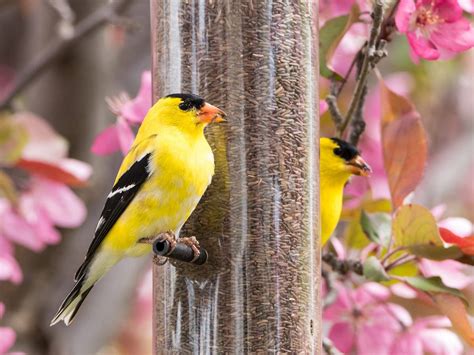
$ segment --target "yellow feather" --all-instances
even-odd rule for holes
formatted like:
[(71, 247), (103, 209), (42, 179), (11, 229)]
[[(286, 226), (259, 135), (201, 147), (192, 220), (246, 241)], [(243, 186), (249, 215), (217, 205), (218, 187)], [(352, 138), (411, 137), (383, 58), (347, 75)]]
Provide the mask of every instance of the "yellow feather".
[(144, 183), (140, 191), (113, 227), (103, 242), (103, 249), (130, 256), (137, 256), (145, 254), (150, 251), (150, 246), (136, 243), (141, 238), (150, 237), (169, 230), (179, 233), (179, 231), (194, 209), (208, 186), (214, 173), (214, 160), (212, 151), (204, 136), (204, 124), (197, 125), (193, 119), (195, 115), (192, 111), (183, 111), (178, 108), (179, 98), (164, 98), (159, 101), (149, 112), (138, 132), (136, 139), (136, 143), (124, 160), (116, 180), (116, 182), (132, 163), (148, 152), (153, 152), (152, 161), (153, 174), (148, 181)]
[(321, 219), (321, 242), (323, 246), (330, 237), (337, 225), (341, 215), (343, 198), (343, 193), (344, 187), (351, 175), (342, 159), (334, 154), (334, 149), (337, 148), (337, 144), (329, 138), (320, 138), (320, 197)]

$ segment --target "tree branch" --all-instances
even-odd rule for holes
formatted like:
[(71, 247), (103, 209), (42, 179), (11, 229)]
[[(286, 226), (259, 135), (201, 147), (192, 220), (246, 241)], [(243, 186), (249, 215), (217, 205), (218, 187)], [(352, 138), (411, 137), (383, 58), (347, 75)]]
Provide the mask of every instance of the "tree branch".
[(78, 23), (73, 29), (71, 36), (57, 37), (50, 42), (43, 51), (38, 54), (18, 75), (14, 81), (12, 88), (8, 94), (0, 103), (0, 110), (11, 107), (11, 103), (17, 95), (25, 89), (25, 87), (33, 81), (59, 57), (69, 49), (74, 44), (86, 36), (117, 17), (117, 14), (123, 12), (132, 0), (115, 0), (98, 9)]
[(339, 131), (339, 136), (342, 137), (346, 128), (356, 112), (363, 104), (363, 100), (365, 97), (367, 80), (369, 72), (382, 57), (385, 56), (385, 52), (380, 48), (378, 39), (380, 34), (384, 15), (384, 8), (382, 0), (376, 0), (374, 4), (374, 8), (372, 13), (373, 23), (368, 43), (367, 43), (365, 52), (359, 75), (358, 76), (355, 91), (350, 104), (348, 111)]
[(332, 270), (342, 275), (346, 275), (347, 273), (351, 271), (359, 275), (363, 275), (363, 267), (361, 262), (357, 260), (342, 260), (338, 259), (334, 253), (328, 252), (322, 256), (322, 260), (332, 268)]

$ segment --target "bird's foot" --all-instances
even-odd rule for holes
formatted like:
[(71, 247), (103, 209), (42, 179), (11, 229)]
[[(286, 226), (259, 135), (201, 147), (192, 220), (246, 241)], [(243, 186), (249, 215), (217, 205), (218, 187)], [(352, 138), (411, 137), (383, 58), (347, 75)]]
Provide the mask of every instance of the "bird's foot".
[(170, 249), (168, 254), (172, 252), (175, 248), (178, 242), (178, 240), (176, 236), (173, 232), (169, 231), (167, 231), (167, 232), (159, 234), (157, 238), (158, 239), (162, 241), (168, 241), (170, 245)]
[(200, 254), (200, 245), (196, 237), (192, 236), (190, 237), (186, 237), (180, 238), (179, 237), (178, 242), (186, 245), (190, 247), (193, 251), (194, 257), (192, 261), (190, 262), (193, 262), (199, 258)]

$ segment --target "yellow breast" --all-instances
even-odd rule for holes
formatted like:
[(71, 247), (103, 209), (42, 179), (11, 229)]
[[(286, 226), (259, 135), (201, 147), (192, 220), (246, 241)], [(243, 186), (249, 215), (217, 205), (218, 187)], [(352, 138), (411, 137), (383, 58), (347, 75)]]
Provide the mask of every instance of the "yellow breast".
[(335, 229), (339, 221), (342, 209), (343, 195), (344, 184), (339, 182), (335, 183), (334, 181), (326, 181), (322, 174), (321, 177), (320, 198), (321, 220), (321, 241), (323, 246), (327, 241)]
[(164, 133), (157, 136), (157, 148), (152, 158), (153, 173), (113, 228), (105, 240), (105, 247), (120, 251), (126, 251), (126, 255), (135, 256), (149, 252), (149, 247), (141, 245), (135, 246), (139, 238), (150, 237), (169, 230), (178, 233), (182, 226), (195, 208), (210, 182), (214, 173), (214, 160), (212, 151), (203, 135), (201, 139), (191, 140), (181, 134)]

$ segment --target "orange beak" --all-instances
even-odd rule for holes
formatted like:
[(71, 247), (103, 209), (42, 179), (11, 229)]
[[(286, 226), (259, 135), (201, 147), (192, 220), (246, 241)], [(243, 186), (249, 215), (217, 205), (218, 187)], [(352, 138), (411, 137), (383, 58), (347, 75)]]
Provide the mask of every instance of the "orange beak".
[(198, 110), (198, 118), (201, 123), (214, 123), (224, 122), (226, 114), (223, 111), (216, 107), (208, 103), (205, 103), (205, 104), (202, 108)]
[(369, 176), (372, 171), (369, 165), (363, 160), (361, 156), (357, 155), (357, 156), (348, 162), (347, 163), (350, 172), (355, 175), (364, 176)]

